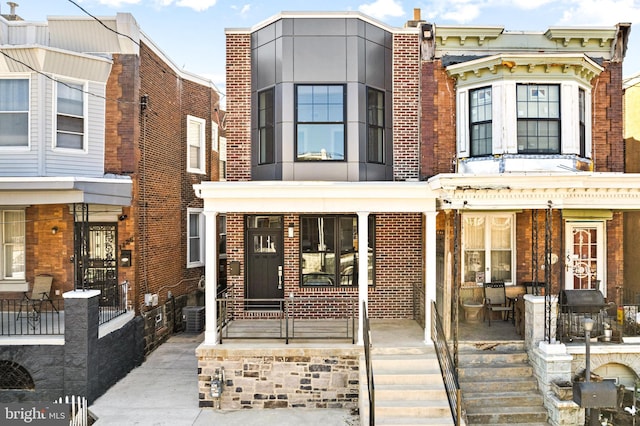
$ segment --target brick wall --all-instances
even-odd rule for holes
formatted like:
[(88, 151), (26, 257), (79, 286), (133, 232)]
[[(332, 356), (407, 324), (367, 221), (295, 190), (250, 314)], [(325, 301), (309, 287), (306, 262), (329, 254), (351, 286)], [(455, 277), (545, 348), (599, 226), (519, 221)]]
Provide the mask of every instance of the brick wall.
[(595, 165), (594, 170), (598, 172), (624, 172), (623, 107), (622, 76), (622, 62), (610, 62), (605, 64), (605, 70), (593, 80), (592, 103), (593, 116), (592, 131), (593, 154)]
[(409, 34), (393, 34), (393, 157), (393, 166), (394, 181), (417, 180), (419, 177), (419, 170), (420, 148), (419, 142), (420, 88), (419, 74), (420, 64), (420, 43), (418, 33)]
[(448, 76), (440, 60), (426, 61), (421, 64), (421, 114), (420, 118), (421, 138), (420, 166), (421, 174), (421, 179), (427, 179), (440, 173), (450, 173), (455, 172), (456, 156), (456, 111), (455, 80)]
[(359, 382), (359, 360), (362, 348), (353, 347), (348, 349), (332, 348), (326, 349), (302, 348), (230, 349), (198, 348), (196, 352), (198, 359), (199, 407), (216, 407), (216, 403), (211, 396), (211, 380), (217, 369), (224, 369), (225, 380), (219, 407), (224, 410), (275, 408), (320, 408), (353, 409), (358, 408)]
[(227, 79), (226, 83), (228, 123), (227, 140), (227, 181), (245, 181), (251, 179), (251, 40), (250, 34), (228, 34), (226, 40), (226, 57)]

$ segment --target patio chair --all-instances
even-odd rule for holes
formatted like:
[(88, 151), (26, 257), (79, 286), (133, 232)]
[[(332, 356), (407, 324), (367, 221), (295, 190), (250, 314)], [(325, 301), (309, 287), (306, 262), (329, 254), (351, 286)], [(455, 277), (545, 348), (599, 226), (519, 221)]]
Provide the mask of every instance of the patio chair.
[(58, 309), (54, 305), (50, 295), (53, 277), (49, 275), (38, 275), (35, 278), (31, 292), (24, 292), (23, 297), (20, 302), (20, 308), (16, 317), (16, 321), (24, 314), (29, 322), (39, 320), (43, 303), (49, 303), (55, 312), (59, 313)]
[(494, 312), (501, 312), (505, 320), (508, 320), (513, 313), (514, 307), (509, 305), (507, 301), (505, 286), (504, 282), (492, 282), (488, 283), (484, 283), (484, 299), (483, 303), (486, 312), (485, 319), (488, 318), (490, 327), (491, 323), (491, 314)]

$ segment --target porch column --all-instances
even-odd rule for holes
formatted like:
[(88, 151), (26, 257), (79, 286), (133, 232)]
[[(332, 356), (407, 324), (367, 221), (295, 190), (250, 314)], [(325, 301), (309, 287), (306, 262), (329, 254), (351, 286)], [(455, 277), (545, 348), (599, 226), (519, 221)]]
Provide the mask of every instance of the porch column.
[(215, 345), (219, 343), (217, 329), (217, 303), (216, 299), (217, 295), (218, 261), (217, 228), (217, 211), (205, 211), (205, 249), (205, 323), (204, 344)]
[(436, 248), (436, 218), (437, 212), (424, 212), (425, 222), (424, 240), (425, 254), (424, 278), (425, 286), (425, 319), (424, 340), (425, 344), (432, 344), (431, 335), (431, 303), (436, 300)]
[(362, 308), (363, 302), (367, 302), (368, 306), (368, 265), (369, 261), (368, 252), (369, 243), (368, 236), (368, 220), (369, 212), (357, 212), (358, 218), (358, 295), (358, 310), (359, 314), (358, 323), (358, 345), (364, 345), (363, 333), (364, 317), (364, 313)]

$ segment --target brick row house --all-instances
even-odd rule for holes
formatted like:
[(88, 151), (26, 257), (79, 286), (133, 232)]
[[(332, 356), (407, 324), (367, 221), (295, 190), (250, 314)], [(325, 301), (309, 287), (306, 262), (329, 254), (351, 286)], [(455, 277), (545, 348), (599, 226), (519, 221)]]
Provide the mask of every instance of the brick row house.
[[(60, 363), (29, 354), (46, 352), (52, 337), (64, 340), (65, 305), (71, 303), (67, 296), (97, 289), (101, 312), (111, 308), (135, 325), (126, 337), (112, 341), (113, 347), (129, 347), (122, 360), (115, 356), (112, 362), (132, 367), (182, 325), (182, 306), (202, 304), (202, 289), (198, 286), (204, 273), (203, 201), (195, 196), (192, 185), (219, 177), (221, 124), (220, 93), (210, 81), (180, 69), (140, 29), (132, 15), (124, 13), (98, 19), (86, 17), (49, 17), (45, 23), (25, 21), (13, 14), (0, 17), (0, 259), (0, 297), (3, 301), (3, 332), (0, 338), (0, 360), (27, 377), (36, 400), (43, 401), (61, 395), (63, 383), (51, 384), (47, 368), (61, 368)], [(16, 301), (32, 289), (37, 276), (51, 276), (51, 305), (45, 303), (40, 323), (27, 325), (8, 316), (17, 309)], [(16, 383), (3, 383), (3, 398), (29, 398), (14, 389)], [(112, 372), (121, 376), (127, 373), (103, 360), (100, 375), (108, 378)], [(93, 388), (85, 395), (92, 399), (119, 377), (112, 377), (101, 389)], [(60, 327), (55, 330), (43, 326), (46, 310), (48, 319)], [(91, 353), (84, 353), (84, 361), (91, 363)], [(49, 354), (59, 350), (59, 346), (49, 346)]]
[[(403, 28), (393, 28), (359, 13), (282, 13), (251, 28), (227, 29), (228, 181), (196, 184), (196, 194), (203, 198), (208, 242), (217, 237), (215, 226), (221, 216), (226, 220), (227, 289), (223, 298), (208, 291), (205, 339), (197, 351), (201, 373), (201, 406), (212, 405), (208, 380), (223, 367), (232, 371), (242, 360), (255, 359), (250, 343), (226, 348), (224, 342), (234, 322), (290, 315), (294, 318), (330, 321), (348, 305), (356, 311), (354, 341), (363, 345), (364, 301), (371, 319), (421, 319), (425, 345), (431, 345), (430, 302), (435, 301), (446, 329), (452, 332), (455, 313), (465, 301), (482, 303), (483, 283), (504, 282), (507, 294), (523, 293), (526, 282), (542, 283), (556, 297), (565, 290), (599, 290), (606, 300), (622, 306), (624, 293), (634, 285), (625, 281), (626, 267), (633, 268), (634, 252), (625, 252), (625, 241), (634, 237), (625, 230), (625, 216), (640, 208), (640, 177), (625, 169), (622, 68), (630, 24), (590, 28), (552, 27), (542, 32), (510, 32), (501, 27), (436, 26), (416, 18)], [(222, 409), (251, 404), (268, 407), (268, 402), (245, 401), (231, 391), (222, 397)], [(537, 344), (556, 337), (550, 323), (540, 320)], [(217, 268), (206, 268), (207, 289), (219, 280)], [(217, 262), (216, 245), (207, 243), (207, 265)], [(634, 370), (635, 364), (615, 355), (598, 363), (619, 362)], [(356, 353), (335, 349), (333, 355), (344, 360)], [(266, 353), (276, 358), (286, 353), (275, 347)], [(296, 300), (304, 301), (304, 310), (290, 310)], [(287, 406), (278, 395), (268, 395), (280, 405)]]

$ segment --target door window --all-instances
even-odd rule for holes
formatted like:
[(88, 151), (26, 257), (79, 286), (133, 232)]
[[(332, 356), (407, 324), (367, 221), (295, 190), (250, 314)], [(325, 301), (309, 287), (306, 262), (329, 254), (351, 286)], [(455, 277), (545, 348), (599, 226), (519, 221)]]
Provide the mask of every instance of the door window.
[(591, 223), (568, 223), (566, 247), (567, 249), (566, 275), (565, 280), (567, 289), (596, 289), (601, 290), (606, 298), (606, 289), (603, 284), (604, 272), (604, 245), (603, 236), (604, 226), (602, 222), (593, 222)]

